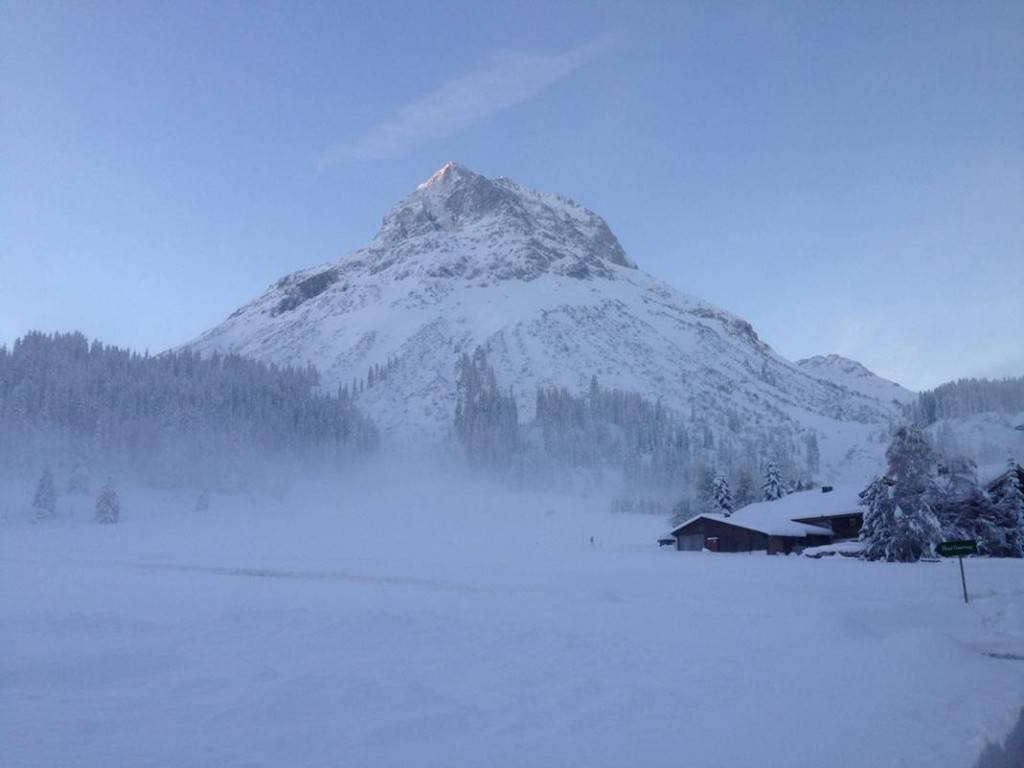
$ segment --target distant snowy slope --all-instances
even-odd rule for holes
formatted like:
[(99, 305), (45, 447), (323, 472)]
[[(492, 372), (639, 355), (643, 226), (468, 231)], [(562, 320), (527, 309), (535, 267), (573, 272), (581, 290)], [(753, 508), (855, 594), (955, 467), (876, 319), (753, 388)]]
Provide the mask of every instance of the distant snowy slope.
[(1019, 462), (1024, 462), (1024, 429), (1017, 429), (1024, 424), (1024, 412), (1010, 413), (988, 412), (942, 419), (926, 428), (928, 433), (939, 450), (948, 455), (965, 455), (978, 462), (980, 475), (987, 480), (1005, 470), (1007, 459), (1013, 457)]
[(814, 356), (797, 361), (797, 365), (809, 373), (874, 398), (885, 401), (894, 401), (901, 404), (912, 403), (917, 397), (916, 393), (896, 383), (878, 376), (858, 362), (836, 354)]
[(392, 439), (435, 439), (448, 433), (454, 408), (456, 359), (483, 344), (503, 386), (514, 388), (523, 420), (531, 417), (538, 384), (583, 391), (592, 375), (604, 386), (632, 390), (675, 409), (706, 435), (709, 450), (737, 454), (752, 450), (799, 453), (810, 432), (820, 436), (822, 467), (856, 467), (858, 476), (872, 470), (881, 451), (875, 436), (900, 414), (901, 389), (881, 393), (786, 361), (762, 341), (747, 321), (674, 289), (637, 268), (601, 217), (565, 198), (529, 190), (505, 178), (489, 179), (450, 162), (387, 213), (379, 232), (368, 245), (332, 263), (288, 275), (189, 346), (202, 352), (236, 352), (279, 363), (317, 365), (327, 386), (345, 385), (374, 366), (393, 362), (386, 375), (360, 394), (357, 402)]

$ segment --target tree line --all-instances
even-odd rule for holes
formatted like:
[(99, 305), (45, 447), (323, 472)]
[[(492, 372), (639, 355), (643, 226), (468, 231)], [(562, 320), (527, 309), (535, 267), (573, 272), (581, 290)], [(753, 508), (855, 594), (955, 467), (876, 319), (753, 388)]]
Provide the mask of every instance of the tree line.
[(921, 426), (928, 426), (943, 419), (968, 416), (984, 412), (1013, 413), (1024, 412), (1024, 377), (1009, 377), (996, 380), (969, 378), (950, 382), (920, 393), (916, 402), (912, 403), (910, 409), (912, 421)]
[(202, 356), (190, 351), (172, 351), (154, 357), (88, 340), (81, 333), (31, 333), (16, 341), (11, 349), (0, 347), (0, 465), (15, 469), (29, 469), (43, 465), (87, 465), (131, 470), (146, 481), (168, 486), (189, 485), (229, 487), (245, 483), (261, 464), (317, 460), (333, 463), (373, 451), (380, 441), (375, 425), (352, 404), (349, 392), (322, 393), (315, 368), (277, 367), (235, 355)]
[(535, 390), (533, 419), (520, 424), (515, 392), (501, 387), (482, 347), (470, 354), (463, 354), (456, 365), (457, 390), (452, 429), (470, 464), (487, 469), (517, 483), (543, 487), (560, 487), (577, 480), (577, 485), (590, 486), (596, 481), (609, 481), (622, 489), (616, 508), (665, 511), (672, 501), (685, 497), (687, 509), (695, 506), (708, 511), (717, 507), (712, 485), (730, 488), (733, 508), (763, 499), (760, 486), (769, 467), (776, 487), (788, 489), (805, 487), (819, 468), (820, 452), (814, 431), (796, 433), (785, 427), (774, 429), (747, 429), (736, 413), (725, 413), (725, 424), (713, 425), (694, 411), (688, 419), (674, 410), (634, 392), (602, 386), (593, 376), (584, 392), (574, 393), (563, 387), (539, 387)]

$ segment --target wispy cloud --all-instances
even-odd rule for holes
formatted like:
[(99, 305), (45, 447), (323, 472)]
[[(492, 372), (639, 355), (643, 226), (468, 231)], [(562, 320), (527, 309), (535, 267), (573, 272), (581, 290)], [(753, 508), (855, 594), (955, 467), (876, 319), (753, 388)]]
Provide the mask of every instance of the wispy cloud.
[(610, 47), (609, 40), (600, 40), (554, 55), (546, 55), (518, 52), (497, 54), (479, 69), (445, 83), (437, 89), (404, 105), (395, 117), (380, 124), (355, 141), (337, 146), (321, 158), (321, 165), (330, 165), (343, 160), (368, 160), (392, 157), (420, 142), (452, 135), (502, 110), (531, 99), (551, 85), (592, 60)]

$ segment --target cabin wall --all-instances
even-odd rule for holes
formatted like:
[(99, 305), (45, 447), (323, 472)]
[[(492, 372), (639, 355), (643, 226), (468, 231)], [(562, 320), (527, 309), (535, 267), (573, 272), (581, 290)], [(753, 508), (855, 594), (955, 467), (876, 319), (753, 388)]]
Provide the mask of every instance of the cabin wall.
[(681, 535), (676, 537), (677, 546), (677, 550), (682, 551), (701, 551), (704, 547), (704, 536), (698, 532), (693, 534)]
[(779, 536), (771, 536), (747, 529), (734, 526), (715, 520), (700, 519), (694, 522), (675, 534), (678, 551), (697, 551), (706, 548), (712, 551), (727, 552), (742, 552), (765, 551), (769, 554), (786, 554), (799, 551), (806, 547), (823, 545), (831, 542), (831, 537), (823, 535), (812, 535), (805, 537)]
[(754, 531), (724, 524), (718, 521), (701, 519), (676, 534), (677, 542), (677, 549), (684, 550), (696, 549), (697, 536), (701, 537), (702, 541), (701, 547), (723, 552), (746, 552), (768, 550), (768, 536)]

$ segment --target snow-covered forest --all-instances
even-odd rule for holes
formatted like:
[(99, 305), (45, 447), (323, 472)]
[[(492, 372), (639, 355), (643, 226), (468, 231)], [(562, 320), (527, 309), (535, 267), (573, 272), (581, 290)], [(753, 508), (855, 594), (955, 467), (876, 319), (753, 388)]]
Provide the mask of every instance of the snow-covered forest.
[(693, 499), (696, 505), (713, 503), (712, 480), (719, 476), (734, 489), (738, 506), (762, 499), (760, 485), (769, 466), (787, 488), (808, 486), (819, 469), (820, 453), (816, 434), (810, 430), (798, 435), (784, 429), (769, 431), (753, 429), (732, 413), (727, 434), (717, 436), (696, 410), (686, 417), (669, 407), (628, 390), (603, 388), (595, 375), (586, 390), (578, 393), (555, 387), (538, 387), (534, 393), (535, 404), (533, 420), (519, 423), (515, 391), (502, 388), (483, 348), (477, 348), (473, 355), (464, 354), (458, 364), (458, 383), (454, 430), (471, 465), (490, 469), (517, 485), (568, 490), (597, 483), (621, 495), (617, 506), (663, 512), (683, 498)]
[(353, 457), (374, 451), (379, 439), (374, 425), (351, 403), (347, 390), (336, 394), (319, 392), (316, 370), (273, 366), (232, 355), (201, 356), (186, 350), (151, 356), (89, 341), (80, 333), (53, 334), (31, 333), (16, 341), (11, 349), (0, 347), (0, 468), (23, 475), (50, 466), (68, 471), (83, 466), (93, 473), (116, 471), (131, 473), (147, 483), (168, 487), (238, 488), (258, 478), (266, 466), (283, 467), (296, 462), (340, 468)]
[(988, 412), (1011, 414), (1024, 412), (1024, 377), (1008, 377), (996, 380), (973, 378), (961, 379), (943, 384), (932, 390), (921, 392), (916, 402), (911, 405), (911, 414), (916, 423), (926, 426), (943, 419), (962, 417)]

